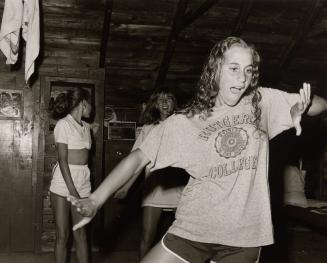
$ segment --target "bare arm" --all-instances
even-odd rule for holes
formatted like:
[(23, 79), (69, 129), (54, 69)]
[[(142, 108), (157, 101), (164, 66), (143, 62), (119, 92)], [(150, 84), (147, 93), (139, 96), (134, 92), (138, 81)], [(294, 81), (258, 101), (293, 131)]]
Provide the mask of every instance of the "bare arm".
[(142, 171), (141, 169), (139, 172), (134, 174), (124, 185), (117, 190), (114, 196), (114, 197), (118, 199), (122, 199), (125, 198), (129, 190), (132, 186)]
[(106, 200), (135, 174), (140, 174), (140, 172), (150, 161), (143, 153), (141, 150), (135, 150), (122, 160), (109, 174), (106, 178), (94, 192), (88, 198), (84, 199), (78, 199), (71, 196), (70, 195), (67, 199), (76, 207), (78, 212), (83, 215), (82, 220), (75, 225), (74, 224), (73, 231), (85, 225), (90, 222), (95, 215), (98, 209), (104, 204)]
[(102, 206), (105, 201), (114, 193), (135, 174), (140, 175), (141, 171), (150, 161), (143, 153), (141, 150), (135, 150), (122, 160), (110, 173), (106, 178), (100, 185), (96, 190), (96, 191), (91, 194), (89, 198), (94, 201), (95, 201), (98, 206)]
[(62, 175), (70, 194), (71, 195), (75, 197), (80, 198), (79, 194), (76, 189), (71, 176), (70, 170), (68, 164), (68, 148), (67, 144), (59, 143), (57, 143), (58, 155), (58, 161), (61, 172)]
[[(141, 169), (141, 170), (135, 173), (134, 174), (122, 187), (118, 189), (114, 196), (116, 198), (121, 199), (125, 198), (129, 190), (139, 176), (143, 169)], [(151, 130), (151, 126), (147, 126), (143, 126), (141, 131), (134, 144), (132, 150), (133, 151), (139, 147), (145, 139), (148, 134)]]
[(312, 102), (308, 110), (308, 113), (306, 113), (310, 116), (314, 116), (318, 115), (327, 110), (327, 100), (319, 96), (315, 95), (314, 95), (312, 99)]

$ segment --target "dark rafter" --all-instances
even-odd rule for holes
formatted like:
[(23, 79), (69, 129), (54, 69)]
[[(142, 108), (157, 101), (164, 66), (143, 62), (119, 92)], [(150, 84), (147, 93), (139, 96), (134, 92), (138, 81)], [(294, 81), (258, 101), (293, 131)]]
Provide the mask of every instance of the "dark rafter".
[(189, 12), (185, 13), (187, 6), (188, 0), (180, 0), (177, 7), (175, 14), (169, 37), (168, 38), (164, 55), (162, 59), (155, 84), (155, 87), (157, 87), (161, 84), (164, 83), (169, 66), (171, 59), (173, 55), (176, 44), (179, 34), (182, 30), (188, 26), (195, 20), (209, 9), (219, 1), (217, 0), (206, 0), (198, 9), (193, 12)]
[(180, 0), (177, 5), (177, 6), (170, 33), (167, 42), (165, 52), (162, 59), (155, 84), (155, 87), (157, 87), (163, 83), (165, 79), (166, 74), (169, 67), (170, 61), (174, 52), (175, 47), (180, 30), (181, 23), (182, 23), (186, 8), (187, 8), (188, 0)]
[(289, 44), (284, 50), (281, 55), (281, 57), (279, 63), (279, 71), (282, 72), (283, 68), (288, 64), (297, 45), (302, 42), (312, 25), (317, 18), (318, 17), (318, 13), (321, 11), (324, 4), (324, 0), (314, 0), (316, 1), (312, 1), (312, 5), (311, 6), (308, 10), (304, 17), (302, 24), (300, 25), (299, 26), (297, 31), (292, 38)]
[(191, 24), (199, 17), (212, 7), (215, 4), (220, 0), (207, 0), (196, 10), (192, 12), (190, 11), (185, 14), (183, 21), (181, 25), (180, 30), (181, 31)]
[(109, 39), (110, 26), (112, 9), (112, 4), (113, 0), (106, 0), (105, 3), (105, 10), (103, 26), (102, 32), (102, 36), (100, 50), (99, 67), (103, 68), (105, 65), (106, 55), (108, 39)]
[(242, 0), (242, 5), (239, 12), (232, 30), (231, 35), (236, 36), (240, 36), (242, 32), (248, 18), (253, 5), (254, 0)]

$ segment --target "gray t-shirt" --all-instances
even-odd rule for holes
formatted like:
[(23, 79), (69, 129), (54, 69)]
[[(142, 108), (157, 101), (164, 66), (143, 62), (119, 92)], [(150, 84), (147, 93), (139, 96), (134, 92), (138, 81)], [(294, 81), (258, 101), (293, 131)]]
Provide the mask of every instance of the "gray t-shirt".
[(211, 116), (204, 120), (197, 115), (191, 118), (181, 114), (172, 115), (165, 122), (152, 130), (140, 147), (141, 151), (150, 159), (149, 167), (151, 171), (169, 166), (184, 168), (191, 176), (190, 181), (184, 189), (176, 214), (176, 219), (168, 232), (194, 241), (212, 243), (243, 247), (254, 247), (272, 244), (273, 239), (268, 180), (268, 146), (269, 140), (283, 131), (293, 126), (290, 114), (290, 109), (299, 99), (299, 94), (291, 94), (274, 89), (259, 88), (262, 97), (259, 105), (261, 110), (261, 122), (260, 129), (256, 129), (251, 101), (251, 96), (246, 96), (234, 107), (224, 105), (214, 110)]

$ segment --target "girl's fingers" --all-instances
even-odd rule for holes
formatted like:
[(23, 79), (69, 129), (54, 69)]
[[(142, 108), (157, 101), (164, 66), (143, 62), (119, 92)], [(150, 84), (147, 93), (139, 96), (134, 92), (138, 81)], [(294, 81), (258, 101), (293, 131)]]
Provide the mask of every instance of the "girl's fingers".
[(76, 204), (76, 198), (72, 196), (68, 196), (67, 198), (67, 202), (68, 201), (74, 205)]
[(67, 199), (73, 206), (77, 207), (77, 208), (81, 206), (81, 203), (76, 197), (72, 196), (68, 196)]
[(67, 199), (70, 203), (71, 202), (74, 200), (74, 197), (70, 195), (68, 197), (67, 195)]
[(90, 222), (92, 218), (87, 217), (83, 217), (85, 218), (82, 218), (82, 220), (73, 226), (73, 231), (75, 231), (80, 228), (84, 226)]
[(303, 83), (303, 89), (302, 87), (299, 91), (300, 98), (299, 103), (300, 108), (304, 110), (307, 108), (310, 103), (311, 99), (310, 100), (311, 94), (311, 85), (308, 83)]
[(300, 103), (305, 104), (306, 99), (304, 98), (306, 97), (304, 92), (304, 88), (301, 88), (299, 92), (300, 96)]
[(307, 98), (307, 103), (309, 104), (311, 100), (311, 87), (310, 83), (307, 83), (307, 90), (306, 94)]
[(309, 105), (307, 104), (309, 104), (311, 99), (310, 100), (311, 94), (311, 87), (310, 83), (303, 83), (303, 90), (305, 102), (305, 104)]

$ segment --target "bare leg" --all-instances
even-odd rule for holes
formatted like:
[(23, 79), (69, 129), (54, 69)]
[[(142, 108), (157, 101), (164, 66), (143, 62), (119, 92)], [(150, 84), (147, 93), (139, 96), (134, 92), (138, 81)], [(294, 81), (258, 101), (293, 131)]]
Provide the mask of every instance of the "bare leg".
[(67, 254), (67, 243), (69, 235), (69, 219), (70, 203), (67, 202), (66, 198), (60, 196), (50, 192), (50, 198), (55, 219), (56, 229), (56, 240), (54, 253), (55, 255), (55, 263), (61, 263), (66, 262)]
[(187, 261), (184, 261), (175, 256), (174, 254), (169, 252), (162, 246), (161, 242), (160, 242), (152, 249), (151, 249), (149, 253), (142, 259), (140, 263), (154, 263), (152, 262), (159, 263), (184, 263)]
[[(86, 229), (83, 227), (73, 232), (76, 248), (76, 255), (78, 263), (88, 263), (89, 261), (89, 257), (87, 241)], [(72, 215), (73, 223), (74, 224), (80, 221), (82, 217), (81, 216), (76, 210), (75, 208), (71, 207), (71, 211)]]
[(143, 208), (142, 227), (142, 231), (140, 247), (140, 258), (143, 258), (146, 253), (150, 250), (153, 244), (157, 231), (158, 223), (162, 212), (162, 208), (157, 207), (145, 206)]

